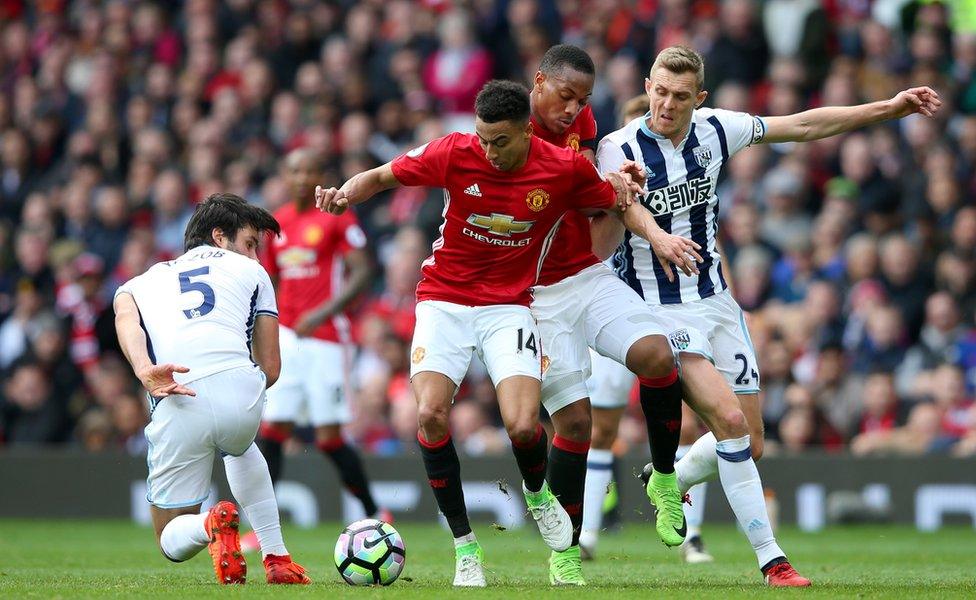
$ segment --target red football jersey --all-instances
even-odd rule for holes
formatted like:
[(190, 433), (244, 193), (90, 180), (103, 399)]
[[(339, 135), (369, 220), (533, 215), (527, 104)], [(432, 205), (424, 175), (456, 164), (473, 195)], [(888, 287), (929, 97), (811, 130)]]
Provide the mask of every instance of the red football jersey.
[(423, 263), (423, 277), (417, 288), (417, 301), (436, 300), (471, 306), (507, 304), (528, 305), (532, 299), (530, 289), (537, 281), (542, 259), (551, 244), (555, 228), (567, 211), (611, 208), (616, 200), (612, 186), (601, 178), (592, 164), (573, 150), (556, 147), (536, 137), (531, 138), (528, 160), (522, 168), (513, 172), (498, 171), (487, 162), (476, 135), (453, 133), (417, 148), (395, 159), (392, 164), (393, 173), (401, 184), (445, 188), (445, 207), (441, 235), (433, 244), (433, 254)]
[[(320, 305), (336, 294), (342, 285), (343, 277), (342, 257), (351, 250), (364, 247), (367, 239), (351, 210), (338, 217), (318, 211), (313, 205), (301, 212), (290, 202), (276, 211), (274, 215), (281, 226), (281, 236), (272, 240), (267, 246), (262, 261), (270, 276), (277, 279), (279, 319), (283, 326), (293, 327), (303, 313)], [(323, 323), (312, 334), (315, 338), (336, 342), (349, 342), (349, 323), (345, 314), (339, 314)]]
[[(589, 219), (577, 210), (565, 215), (550, 250), (544, 261), (538, 285), (551, 285), (578, 273), (584, 269), (600, 262), (592, 252), (592, 245)], [(532, 120), (534, 134), (546, 141), (557, 146), (570, 148), (577, 152), (588, 148), (595, 151), (597, 127), (591, 108), (588, 104), (563, 134), (554, 134), (544, 128), (542, 124)]]

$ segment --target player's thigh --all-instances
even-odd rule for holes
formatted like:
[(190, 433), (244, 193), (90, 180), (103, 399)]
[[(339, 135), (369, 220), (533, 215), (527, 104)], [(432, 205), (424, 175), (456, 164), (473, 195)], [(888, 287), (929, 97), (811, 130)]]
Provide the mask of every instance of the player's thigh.
[(542, 372), (541, 396), (543, 405), (551, 416), (567, 407), (587, 397), (586, 380), (590, 370), (590, 357), (585, 338), (579, 296), (572, 287), (573, 277), (553, 285), (535, 288), (534, 299), (531, 309), (541, 337)]
[(755, 351), (745, 323), (743, 312), (729, 294), (723, 293), (701, 301), (709, 307), (706, 317), (713, 325), (710, 342), (713, 352), (713, 359), (717, 369), (722, 373), (735, 393), (740, 395), (757, 394), (760, 389), (760, 371)]
[(257, 366), (251, 365), (228, 370), (205, 378), (202, 390), (211, 398), (215, 416), (214, 431), (214, 443), (219, 450), (235, 457), (243, 454), (254, 441), (262, 418), (262, 409), (265, 403), (266, 376)]
[(270, 423), (294, 423), (304, 412), (306, 397), (303, 375), (309, 370), (305, 365), (298, 338), (294, 331), (286, 327), (279, 327), (279, 338), (281, 353), (281, 371), (277, 382), (267, 390), (263, 420)]
[[(439, 373), (453, 382), (456, 389), (461, 384), (467, 372), (473, 352), (477, 345), (477, 336), (475, 330), (475, 307), (467, 307), (439, 301), (421, 301), (415, 308), (416, 320), (410, 355), (410, 371), (411, 381), (418, 373), (429, 372)], [(418, 396), (417, 400), (423, 404), (424, 398)]]
[(202, 503), (209, 494), (215, 449), (215, 438), (213, 405), (207, 391), (205, 379), (192, 382), (197, 397), (169, 396), (159, 401), (152, 413), (150, 421), (145, 430), (148, 447), (147, 454), (147, 502), (162, 510), (186, 508)]
[(593, 278), (590, 297), (586, 307), (585, 317), (585, 328), (588, 345), (601, 355), (626, 365), (629, 351), (639, 340), (659, 336), (662, 346), (666, 345), (666, 336), (670, 328), (669, 322), (661, 317), (645, 303), (642, 298), (608, 269), (604, 268)]
[(303, 375), (304, 392), (308, 402), (308, 411), (311, 424), (315, 427), (348, 423), (351, 419), (351, 413), (347, 396), (347, 383), (346, 374), (350, 366), (350, 354), (348, 349), (341, 344), (310, 338), (302, 339), (302, 347), (308, 369)]

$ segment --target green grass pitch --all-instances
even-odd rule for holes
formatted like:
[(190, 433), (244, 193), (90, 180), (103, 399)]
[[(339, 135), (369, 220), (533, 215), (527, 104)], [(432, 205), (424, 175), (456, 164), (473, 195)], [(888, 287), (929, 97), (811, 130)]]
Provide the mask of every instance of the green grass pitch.
[(799, 570), (815, 582), (810, 590), (774, 590), (764, 588), (751, 552), (744, 538), (730, 525), (706, 527), (706, 541), (717, 562), (710, 565), (683, 565), (677, 551), (662, 546), (650, 525), (629, 525), (621, 533), (603, 536), (597, 561), (583, 566), (590, 585), (582, 589), (551, 589), (547, 583), (546, 551), (535, 530), (497, 531), (479, 523), (475, 528), (486, 551), (489, 587), (483, 590), (452, 590), (453, 553), (448, 532), (436, 525), (399, 523), (407, 548), (405, 575), (390, 588), (352, 588), (341, 582), (332, 563), (332, 549), (340, 528), (337, 524), (306, 531), (286, 526), (285, 540), (295, 558), (309, 570), (313, 586), (266, 586), (259, 557), (249, 554), (249, 584), (225, 589), (216, 583), (206, 550), (186, 563), (172, 565), (157, 552), (151, 530), (120, 521), (0, 521), (0, 598), (207, 598), (339, 597), (344, 598), (531, 598), (551, 597), (616, 599), (621, 598), (750, 598), (758, 596), (889, 598), (976, 598), (976, 532), (970, 528), (950, 528), (927, 535), (906, 527), (858, 527), (807, 534), (786, 528), (777, 536)]

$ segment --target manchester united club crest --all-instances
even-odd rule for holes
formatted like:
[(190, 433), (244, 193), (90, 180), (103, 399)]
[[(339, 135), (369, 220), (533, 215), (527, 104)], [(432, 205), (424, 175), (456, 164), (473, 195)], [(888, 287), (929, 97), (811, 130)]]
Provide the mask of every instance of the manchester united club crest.
[(548, 370), (551, 364), (551, 359), (547, 355), (543, 355), (541, 359), (541, 371), (544, 375)]
[(572, 133), (567, 136), (565, 146), (569, 147), (578, 152), (580, 148), (580, 135), (577, 133)]
[(690, 335), (687, 329), (680, 329), (671, 333), (669, 337), (674, 348), (680, 351), (687, 349), (690, 344)]
[(416, 347), (413, 351), (411, 357), (412, 363), (416, 365), (420, 363), (424, 359), (426, 352), (425, 347)]
[(549, 203), (550, 199), (550, 195), (539, 187), (530, 191), (527, 196), (526, 201), (528, 208), (534, 212), (538, 212), (544, 209)]
[(711, 149), (707, 146), (699, 146), (693, 149), (693, 155), (698, 165), (703, 168), (707, 168), (711, 161)]

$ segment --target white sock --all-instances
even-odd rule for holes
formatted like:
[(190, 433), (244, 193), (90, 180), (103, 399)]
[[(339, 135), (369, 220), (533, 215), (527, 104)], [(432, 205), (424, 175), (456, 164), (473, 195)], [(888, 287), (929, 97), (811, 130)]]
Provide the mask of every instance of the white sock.
[(607, 492), (607, 488), (612, 479), (612, 473), (613, 454), (612, 450), (590, 448), (588, 452), (584, 494), (583, 510), (580, 543), (585, 546), (592, 549), (596, 544), (602, 524), (604, 502)]
[(225, 456), (224, 460), (227, 479), (232, 493), (240, 505), (258, 539), (263, 557), (271, 554), (281, 556), (289, 554), (282, 539), (278, 508), (266, 460), (254, 443), (240, 456)]
[(701, 483), (691, 487), (687, 493), (692, 504), (683, 506), (687, 525), (687, 538), (697, 537), (701, 535), (701, 528), (704, 517), (707, 483)]
[(697, 440), (676, 464), (677, 483), (679, 490), (683, 493), (687, 493), (692, 486), (707, 481), (714, 480), (718, 474), (718, 467), (716, 453), (716, 439), (713, 433), (708, 432)]
[(459, 547), (471, 542), (476, 542), (476, 537), (473, 531), (463, 536), (454, 538), (455, 547)]
[(754, 548), (760, 568), (774, 559), (785, 556), (783, 552), (775, 541), (767, 513), (763, 489), (758, 470), (751, 455), (750, 436), (746, 435), (740, 438), (718, 441), (716, 447), (719, 475), (723, 488), (741, 529), (746, 535)]
[(163, 553), (172, 561), (181, 562), (190, 559), (210, 543), (210, 536), (206, 528), (207, 513), (200, 514), (189, 514), (177, 516), (164, 527), (160, 537), (160, 546)]

